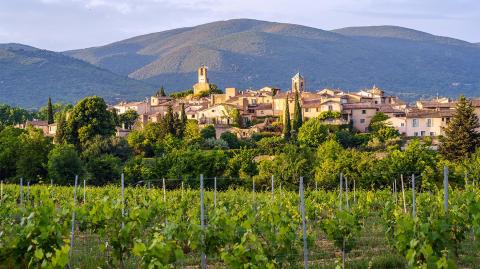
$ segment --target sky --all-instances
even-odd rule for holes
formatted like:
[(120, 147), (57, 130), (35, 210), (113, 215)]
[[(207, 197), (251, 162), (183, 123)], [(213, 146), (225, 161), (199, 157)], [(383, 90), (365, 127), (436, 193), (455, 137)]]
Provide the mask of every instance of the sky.
[(453, 37), (471, 42), (480, 42), (480, 0), (304, 0), (91, 0), (0, 0), (0, 43), (20, 43), (51, 50), (60, 51), (103, 45), (139, 35), (181, 27), (193, 26), (214, 21), (241, 18), (246, 18), (299, 24), (327, 30), (351, 26), (384, 25), (396, 25), (415, 29), (438, 35)]

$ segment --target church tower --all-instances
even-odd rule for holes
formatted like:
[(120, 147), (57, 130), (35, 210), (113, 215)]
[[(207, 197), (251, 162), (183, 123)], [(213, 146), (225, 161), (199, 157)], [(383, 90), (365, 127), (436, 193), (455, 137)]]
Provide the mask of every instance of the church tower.
[(292, 76), (292, 81), (291, 92), (293, 93), (297, 92), (301, 93), (305, 91), (305, 82), (304, 78), (299, 74), (301, 73), (297, 73), (293, 78)]
[(208, 68), (204, 65), (201, 65), (198, 69), (198, 83), (197, 83), (193, 85), (194, 94), (197, 95), (210, 90), (210, 86), (207, 73)]
[(199, 67), (198, 72), (198, 83), (209, 83), (207, 73), (208, 68), (204, 65), (203, 65)]

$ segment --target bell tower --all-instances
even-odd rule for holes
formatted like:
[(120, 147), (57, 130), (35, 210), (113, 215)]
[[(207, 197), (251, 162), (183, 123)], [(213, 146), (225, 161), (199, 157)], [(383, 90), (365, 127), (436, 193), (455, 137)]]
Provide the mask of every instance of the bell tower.
[(292, 81), (291, 92), (293, 93), (297, 92), (301, 93), (305, 91), (305, 82), (304, 78), (299, 74), (301, 73), (297, 73), (293, 78), (292, 76)]
[(199, 67), (198, 72), (198, 83), (209, 83), (208, 79), (208, 75), (207, 74), (208, 70), (206, 66), (204, 65), (203, 65)]

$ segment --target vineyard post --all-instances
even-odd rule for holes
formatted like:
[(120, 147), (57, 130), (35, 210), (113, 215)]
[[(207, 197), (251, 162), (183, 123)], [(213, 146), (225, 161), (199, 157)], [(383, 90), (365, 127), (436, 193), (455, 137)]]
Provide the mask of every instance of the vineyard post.
[(84, 178), (83, 183), (83, 203), (86, 204), (86, 181)]
[(353, 195), (354, 203), (356, 203), (356, 191), (355, 180), (353, 180)]
[(183, 200), (184, 188), (184, 183), (182, 180), (181, 185), (181, 197)]
[(415, 219), (416, 215), (416, 207), (415, 190), (415, 176), (416, 175), (412, 174), (412, 215)]
[(396, 206), (398, 203), (398, 199), (397, 190), (397, 186), (396, 177), (394, 180), (394, 188), (395, 202)]
[(73, 249), (74, 238), (75, 220), (75, 216), (76, 210), (75, 212), (76, 203), (77, 189), (78, 179), (78, 175), (75, 176), (74, 189), (74, 195), (72, 213), (72, 218), (71, 233), (71, 237), (69, 255), (69, 260), (71, 260), (72, 253)]
[(165, 178), (162, 178), (162, 182), (163, 194), (163, 200), (166, 205), (166, 191)]
[(53, 186), (53, 179), (51, 179), (50, 186)]
[(274, 199), (274, 175), (272, 175), (271, 178), (271, 186), (272, 200)]
[[(200, 177), (200, 208), (202, 236), (201, 240), (202, 246), (203, 247), (205, 247), (204, 233), (205, 229), (204, 213), (204, 181), (203, 174), (201, 174)], [(206, 269), (206, 256), (204, 251), (202, 249), (201, 256), (201, 269)]]
[(124, 173), (122, 173), (121, 176), (121, 194), (122, 210), (122, 228), (124, 228), (124, 224), (123, 219), (125, 215), (125, 207), (124, 190)]
[(444, 206), (446, 214), (448, 211), (448, 195), (449, 197), (448, 188), (448, 177), (449, 171), (447, 166), (444, 166)]
[(253, 202), (255, 202), (255, 180), (253, 177), (252, 182), (252, 192)]
[(401, 179), (402, 193), (402, 197), (403, 203), (404, 213), (408, 212), (406, 210), (406, 205), (405, 196), (404, 187), (403, 174), (401, 174)]
[(304, 191), (303, 177), (300, 177), (300, 191), (301, 211), (302, 219), (303, 239), (303, 244), (304, 258), (305, 268), (308, 269), (308, 253), (307, 242), (306, 227), (305, 210)]
[(348, 189), (348, 180), (346, 176), (345, 179), (345, 188), (346, 204), (347, 210), (349, 210), (349, 204)]
[(26, 197), (27, 201), (30, 199), (30, 181), (28, 181), (27, 184), (27, 193)]
[(342, 208), (342, 198), (343, 200), (342, 193), (343, 177), (343, 173), (340, 173), (340, 191), (339, 196), (340, 194), (339, 200), (340, 202), (339, 207), (341, 211)]
[(315, 179), (315, 191), (318, 192), (318, 183)]
[(23, 205), (23, 178), (20, 178), (20, 205)]
[(215, 209), (217, 205), (217, 179), (218, 178), (214, 177), (214, 205)]

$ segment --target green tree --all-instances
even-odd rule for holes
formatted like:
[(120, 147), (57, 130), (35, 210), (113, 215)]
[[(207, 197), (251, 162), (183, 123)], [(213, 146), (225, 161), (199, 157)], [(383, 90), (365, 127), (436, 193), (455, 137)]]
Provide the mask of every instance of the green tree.
[(448, 124), (443, 130), (445, 134), (441, 139), (441, 142), (439, 150), (444, 157), (449, 160), (459, 160), (469, 156), (472, 153), (480, 146), (480, 133), (475, 129), (480, 128), (479, 120), (474, 112), (474, 108), (471, 102), (462, 95), (457, 103), (453, 117)]
[(382, 123), (389, 118), (385, 113), (381, 112), (377, 112), (372, 118), (370, 122), (369, 129), (370, 131), (374, 131), (377, 123)]
[(294, 113), (292, 124), (292, 130), (297, 134), (303, 122), (303, 118), (301, 108), (299, 97), (299, 93), (297, 91), (295, 94)]
[(304, 177), (307, 185), (308, 179), (312, 179), (312, 175), (313, 161), (312, 163), (313, 154), (309, 148), (299, 147), (292, 144), (288, 144), (284, 147), (283, 152), (275, 156), (273, 160), (269, 159), (265, 159), (259, 162), (258, 168), (259, 172), (255, 177), (255, 182), (268, 185), (272, 175), (275, 177), (275, 181), (280, 183), (280, 181), (285, 188), (293, 189), (298, 187), (300, 175)]
[(59, 144), (54, 147), (48, 154), (48, 162), (47, 166), (49, 178), (53, 180), (58, 184), (68, 184), (73, 182), (75, 175), (82, 175), (82, 162), (74, 146), (67, 144)]
[(200, 133), (200, 130), (197, 121), (193, 120), (187, 120), (185, 130), (184, 137), (184, 141), (188, 144), (193, 144), (201, 141), (202, 137)]
[(185, 107), (184, 103), (181, 103), (180, 108), (180, 113), (178, 125), (176, 129), (177, 133), (177, 137), (182, 138), (184, 137), (186, 127), (188, 119), (185, 111)]
[(5, 179), (10, 179), (15, 177), (16, 173), (16, 162), (18, 158), (19, 152), (18, 148), (21, 144), (20, 138), (22, 134), (26, 132), (25, 130), (12, 127), (14, 126), (8, 126), (0, 131), (0, 178)]
[(319, 118), (312, 118), (305, 122), (305, 124), (299, 129), (298, 136), (298, 141), (302, 144), (311, 147), (317, 147), (327, 139), (329, 134), (329, 130), (327, 125), (323, 124)]
[(240, 128), (243, 128), (243, 122), (239, 109), (235, 108), (234, 108), (231, 113), (231, 118), (234, 126), (236, 126)]
[(163, 84), (160, 89), (158, 90), (160, 91), (157, 91), (156, 95), (162, 97), (166, 97), (166, 93), (165, 92)]
[(122, 171), (122, 164), (121, 159), (117, 157), (110, 154), (105, 154), (103, 155), (97, 156), (89, 160), (86, 164), (87, 177), (91, 180), (91, 184), (98, 186), (104, 185), (111, 182), (120, 182), (120, 175)]
[(225, 132), (224, 132), (220, 135), (220, 139), (221, 139), (227, 142), (229, 148), (232, 149), (238, 149), (240, 145), (239, 139), (238, 139), (236, 135), (228, 131)]
[(53, 124), (54, 122), (54, 113), (52, 104), (50, 96), (48, 99), (47, 112), (47, 120), (48, 124)]
[(111, 136), (115, 133), (115, 125), (112, 113), (107, 110), (107, 106), (105, 102), (101, 97), (95, 96), (91, 97), (87, 97), (78, 102), (68, 116), (67, 123), (63, 131), (67, 142), (76, 146), (79, 147), (84, 143), (98, 135), (106, 137)]
[(216, 131), (214, 126), (213, 125), (209, 125), (200, 130), (200, 134), (203, 139), (214, 138), (216, 138)]
[(289, 104), (288, 95), (286, 99), (286, 104), (284, 114), (283, 131), (283, 135), (286, 140), (289, 140), (291, 136), (291, 126), (290, 119)]
[(233, 157), (229, 159), (227, 165), (226, 169), (225, 174), (228, 177), (234, 178), (249, 179), (256, 175), (258, 171), (256, 163), (254, 159), (256, 155), (254, 150), (242, 148), (234, 153)]
[(175, 127), (175, 117), (173, 111), (173, 109), (171, 105), (169, 105), (167, 109), (167, 110), (166, 114), (162, 120), (163, 126), (164, 124), (164, 130), (165, 128), (167, 134), (171, 134), (174, 135), (176, 134)]
[(37, 180), (46, 178), (47, 174), (47, 170), (46, 170), (48, 159), (48, 154), (52, 146), (51, 139), (44, 136), (41, 130), (33, 128), (27, 128), (27, 132), (20, 135), (20, 142), (18, 146), (18, 159), (16, 160), (17, 176), (23, 177), (25, 179)]
[(137, 112), (135, 110), (129, 109), (124, 113), (119, 115), (119, 122), (124, 125), (124, 128), (127, 129), (132, 129), (139, 116)]

